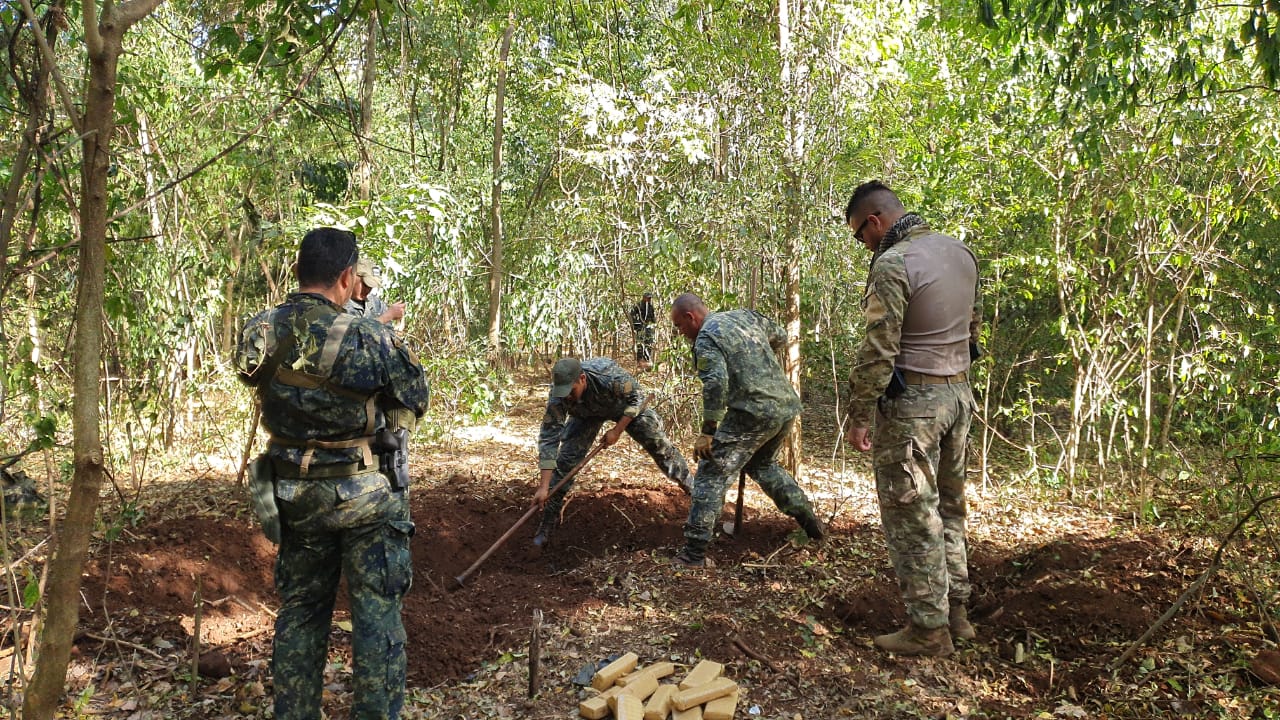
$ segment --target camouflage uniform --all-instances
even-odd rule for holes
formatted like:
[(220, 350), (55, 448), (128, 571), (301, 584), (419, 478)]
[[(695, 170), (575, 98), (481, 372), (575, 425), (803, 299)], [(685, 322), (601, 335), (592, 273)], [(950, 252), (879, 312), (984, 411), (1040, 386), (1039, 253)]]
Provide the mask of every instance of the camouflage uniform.
[[(646, 399), (640, 384), (613, 360), (606, 358), (591, 358), (580, 363), (588, 385), (577, 403), (564, 398), (549, 397), (538, 440), (539, 469), (555, 469), (550, 482), (552, 488), (585, 457), (605, 420), (617, 422), (625, 415), (633, 418), (624, 429), (650, 456), (666, 476), (688, 490), (691, 485), (690, 471), (684, 458), (663, 433), (661, 420), (651, 408), (641, 409)], [(573, 479), (549, 498), (544, 509), (542, 528), (548, 532), (557, 526), (565, 498), (574, 483)]]
[(353, 298), (348, 301), (345, 306), (346, 312), (356, 315), (371, 318), (376, 320), (389, 310), (389, 305), (378, 295), (368, 295), (364, 301), (360, 301)]
[(17, 522), (40, 519), (48, 512), (48, 502), (37, 490), (34, 481), (21, 470), (11, 472), (0, 467), (0, 483), (2, 490), (0, 497), (0, 511), (7, 522)]
[[(292, 329), (297, 344), (283, 358), (276, 376), (259, 382), (263, 424), (272, 435), (268, 453), (276, 472), (276, 499), (282, 523), (282, 538), (275, 567), (275, 583), (282, 602), (276, 622), (272, 661), (276, 720), (321, 718), (322, 683), (333, 607), (340, 575), (346, 575), (353, 626), (354, 688), (352, 719), (397, 718), (403, 705), (406, 665), (400, 604), (413, 576), (408, 542), (413, 532), (405, 489), (395, 489), (379, 469), (364, 439), (386, 425), (386, 412), (424, 412), (428, 389), (419, 363), (388, 328), (375, 320), (341, 313), (341, 309), (317, 294), (294, 293), (281, 306), (258, 314), (245, 325), (237, 351), (236, 363), (246, 381)], [(326, 343), (331, 334), (345, 332), (337, 343)]]
[[(948, 625), (949, 604), (963, 605), (971, 593), (967, 567), (965, 479), (967, 437), (975, 404), (968, 378), (970, 341), (976, 345), (981, 313), (977, 284), (977, 264), (972, 252), (959, 241), (931, 230), (918, 215), (906, 214), (890, 228), (873, 258), (863, 303), (867, 326), (850, 379), (851, 396), (847, 421), (851, 427), (869, 427), (874, 413), (876, 419), (872, 440), (877, 491), (888, 549), (910, 619), (918, 627), (930, 629)], [(894, 398), (883, 395), (897, 366), (906, 383)]]
[(789, 473), (776, 462), (776, 455), (801, 410), (801, 401), (779, 364), (774, 351), (784, 345), (787, 337), (782, 327), (754, 311), (741, 309), (707, 314), (693, 344), (694, 359), (703, 387), (703, 423), (718, 422), (712, 445), (712, 458), (700, 461), (694, 483), (689, 517), (684, 529), (687, 552), (696, 560), (704, 555), (722, 510), (728, 485), (744, 470), (773, 501), (779, 510), (800, 521), (814, 516), (808, 498)]
[(630, 309), (630, 319), (635, 339), (635, 359), (641, 363), (651, 363), (653, 359), (653, 349), (656, 342), (656, 314), (650, 295), (646, 295)]

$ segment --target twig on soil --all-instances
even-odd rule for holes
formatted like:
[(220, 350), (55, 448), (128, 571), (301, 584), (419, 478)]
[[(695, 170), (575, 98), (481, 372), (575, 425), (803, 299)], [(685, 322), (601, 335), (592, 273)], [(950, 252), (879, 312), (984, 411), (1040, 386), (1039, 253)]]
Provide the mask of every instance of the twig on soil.
[(1257, 501), (1250, 509), (1232, 528), (1219, 545), (1209, 566), (1201, 575), (1139, 639), (1133, 642), (1119, 658), (1109, 665), (1109, 670), (1113, 671), (1133, 657), (1137, 650), (1143, 645), (1170, 619), (1176, 614), (1191, 596), (1199, 592), (1206, 582), (1216, 571), (1220, 564), (1222, 555), (1227, 546), (1242, 527), (1264, 504), (1280, 499), (1280, 494), (1273, 494)]
[(162, 655), (144, 646), (114, 637), (108, 637), (89, 632), (84, 632), (83, 636), (100, 642), (126, 646), (147, 654), (159, 660), (165, 659)]
[(782, 669), (774, 660), (750, 647), (740, 636), (736, 636), (731, 639), (731, 644), (749, 658), (754, 659), (764, 664), (775, 673), (782, 674)]
[(250, 605), (235, 595), (230, 595), (216, 600), (206, 600), (203, 604), (214, 607), (219, 607), (228, 602), (233, 602), (246, 610), (253, 612), (264, 611), (271, 612), (264, 607), (256, 608)]
[(611, 503), (611, 506), (630, 524), (633, 531), (636, 527), (635, 523), (632, 521), (622, 509), (618, 507), (616, 503)]
[(765, 558), (765, 563), (771, 563), (775, 557), (785, 550), (790, 547), (790, 543), (786, 543), (778, 548)]
[(2, 574), (7, 576), (15, 569), (23, 564), (29, 558), (39, 550), (47, 541), (47, 536), (38, 543), (17, 560), (5, 567)]

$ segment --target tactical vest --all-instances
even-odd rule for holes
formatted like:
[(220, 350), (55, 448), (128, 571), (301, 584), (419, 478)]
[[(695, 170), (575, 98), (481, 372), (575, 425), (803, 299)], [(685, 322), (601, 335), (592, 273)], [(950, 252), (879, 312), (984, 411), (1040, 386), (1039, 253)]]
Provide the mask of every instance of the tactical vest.
[[(376, 468), (371, 445), (374, 438), (376, 415), (376, 394), (366, 394), (349, 389), (334, 382), (330, 376), (346, 333), (358, 316), (338, 312), (326, 304), (318, 304), (300, 315), (295, 311), (291, 313), (292, 326), (283, 337), (275, 338), (274, 331), (276, 326), (274, 322), (267, 336), (266, 358), (246, 380), (257, 389), (260, 402), (265, 402), (266, 391), (272, 381), (285, 385), (313, 390), (322, 388), (336, 395), (364, 404), (367, 421), (361, 437), (339, 440), (298, 439), (286, 437), (270, 432), (269, 442), (279, 445), (304, 449), (299, 467), (300, 474), (307, 477), (315, 449), (361, 449), (363, 468)], [(330, 326), (313, 373), (294, 369), (284, 362), (297, 345), (299, 330), (305, 331), (315, 322), (331, 314), (337, 316)]]

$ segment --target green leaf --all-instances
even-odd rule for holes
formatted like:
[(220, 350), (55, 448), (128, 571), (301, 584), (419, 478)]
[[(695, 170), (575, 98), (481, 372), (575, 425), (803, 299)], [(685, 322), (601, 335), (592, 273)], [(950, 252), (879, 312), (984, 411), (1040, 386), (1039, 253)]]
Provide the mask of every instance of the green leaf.
[(40, 597), (40, 589), (38, 579), (33, 573), (28, 579), (28, 581), (24, 586), (22, 593), (22, 603), (24, 608), (30, 609), (36, 607)]

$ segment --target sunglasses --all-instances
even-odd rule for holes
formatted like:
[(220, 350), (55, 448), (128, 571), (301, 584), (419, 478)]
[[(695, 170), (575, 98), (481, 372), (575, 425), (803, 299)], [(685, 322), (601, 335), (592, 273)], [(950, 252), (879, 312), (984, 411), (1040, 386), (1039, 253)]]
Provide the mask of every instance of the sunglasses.
[(863, 239), (862, 235), (867, 223), (872, 216), (879, 216), (879, 211), (868, 215), (857, 228), (854, 233), (855, 240), (861, 242)]

